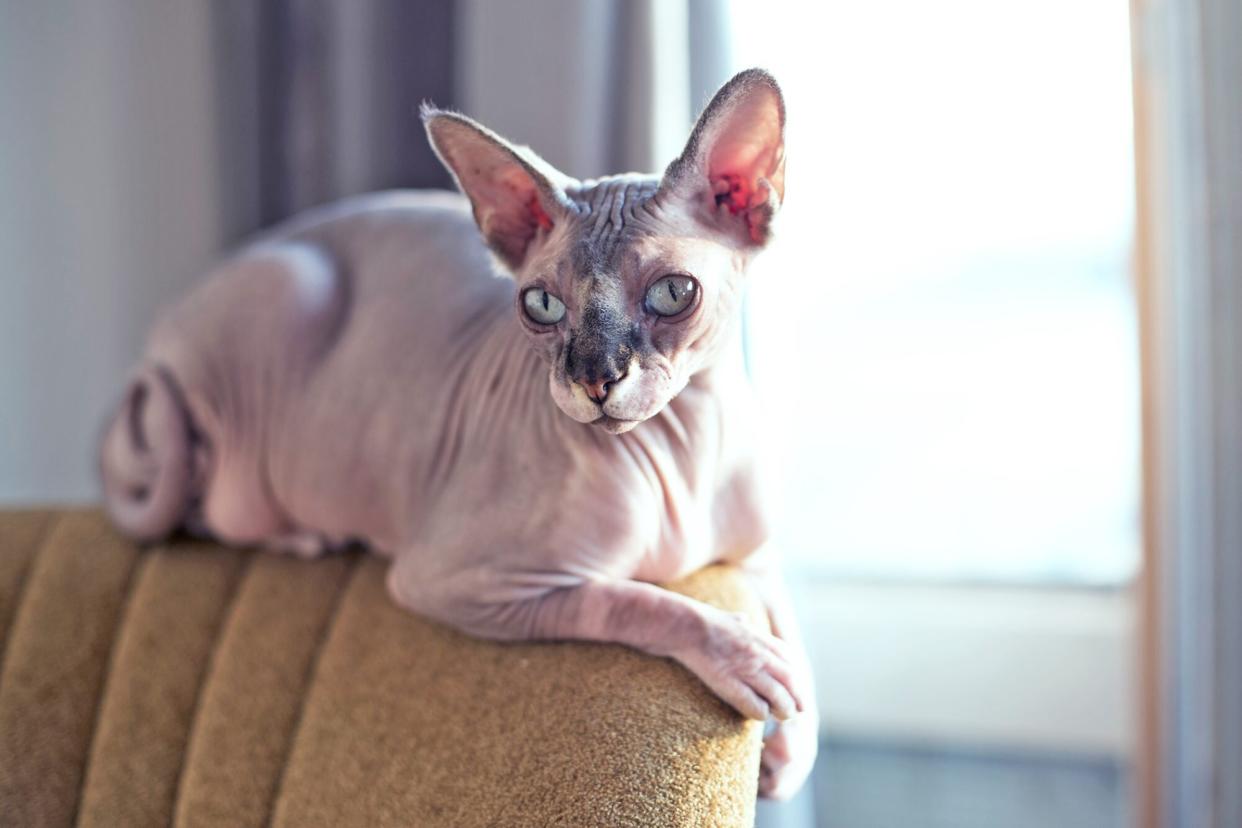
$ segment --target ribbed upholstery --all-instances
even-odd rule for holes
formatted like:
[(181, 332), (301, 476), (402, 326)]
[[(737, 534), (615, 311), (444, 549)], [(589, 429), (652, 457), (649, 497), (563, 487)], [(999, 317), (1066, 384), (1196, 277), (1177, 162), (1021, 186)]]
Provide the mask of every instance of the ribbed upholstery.
[[(736, 826), (753, 822), (760, 728), (743, 722), (678, 665), (617, 646), (581, 644), (501, 644), (478, 641), (399, 610), (383, 592), (384, 561), (356, 553), (311, 562), (187, 541), (143, 550), (121, 539), (95, 510), (0, 512), (0, 826), (529, 826)], [(714, 567), (672, 587), (731, 609), (758, 612), (754, 601), (732, 570)]]

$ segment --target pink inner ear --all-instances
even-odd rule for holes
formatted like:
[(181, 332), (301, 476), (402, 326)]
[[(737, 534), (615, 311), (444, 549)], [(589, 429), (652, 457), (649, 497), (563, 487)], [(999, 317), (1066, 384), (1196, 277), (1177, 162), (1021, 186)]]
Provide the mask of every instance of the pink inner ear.
[[(725, 137), (715, 149), (708, 162), (708, 172), (718, 203), (723, 201), (722, 196), (728, 194), (731, 207), (735, 203), (741, 204), (734, 212), (745, 207), (756, 192), (762, 189), (759, 185), (760, 179), (767, 179), (780, 197), (783, 181), (780, 175), (780, 158), (782, 151), (778, 130), (773, 134), (752, 131), (749, 135)], [(766, 191), (762, 196), (762, 200), (766, 200)]]
[(528, 209), (538, 227), (547, 230), (551, 230), (553, 226), (553, 222), (542, 206), (537, 193), (532, 192), (527, 203)]
[(707, 159), (707, 172), (717, 204), (726, 204), (734, 215), (767, 202), (773, 194), (778, 201), (783, 197), (783, 141), (779, 101), (766, 91), (748, 96), (728, 112), (716, 128)]
[(731, 213), (735, 215), (748, 208), (751, 188), (747, 187), (741, 177), (735, 174), (727, 173), (713, 180), (713, 188), (717, 205), (726, 203)]
[(726, 205), (733, 216), (744, 214), (749, 234), (754, 242), (764, 241), (768, 219), (783, 197), (783, 147), (779, 115), (767, 116), (763, 114), (745, 113), (751, 115), (751, 120), (735, 119), (732, 124), (726, 126), (708, 158), (708, 174), (716, 205)]
[(525, 216), (514, 215), (515, 219), (523, 220), (531, 227), (532, 235), (535, 228), (540, 228), (546, 231), (552, 229), (553, 221), (541, 203), (537, 186), (521, 168), (513, 164), (501, 173), (505, 186), (517, 203), (512, 203), (512, 208), (518, 213), (525, 207)]
[(749, 178), (733, 173), (724, 173), (712, 178), (716, 205), (727, 204), (730, 214), (736, 216), (743, 213), (750, 237), (755, 242), (762, 243), (766, 234), (766, 223), (771, 217), (771, 208), (765, 211), (758, 209), (767, 204), (773, 191), (773, 183), (764, 177)]

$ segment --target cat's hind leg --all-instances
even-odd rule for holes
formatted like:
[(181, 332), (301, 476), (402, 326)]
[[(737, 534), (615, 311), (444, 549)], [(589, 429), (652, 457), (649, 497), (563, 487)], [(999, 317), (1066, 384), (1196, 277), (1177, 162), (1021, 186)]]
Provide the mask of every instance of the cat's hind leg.
[(288, 456), (316, 450), (313, 442), (301, 446), (291, 434), (304, 409), (304, 386), (336, 339), (347, 303), (342, 277), (329, 253), (317, 246), (296, 241), (260, 245), (227, 265), (201, 291), (196, 301), (170, 317), (156, 336), (155, 351), (183, 352), (187, 337), (194, 342), (194, 354), (182, 358), (199, 381), (190, 401), (208, 435), (209, 473), (202, 500), (202, 520), (213, 535), (230, 543), (293, 551), (304, 556), (316, 555), (327, 546), (314, 530), (288, 508), (289, 489), (298, 487), (294, 476), (280, 473)]
[(140, 540), (155, 540), (184, 524), (235, 545), (261, 545), (271, 539), (308, 530), (283, 508), (279, 498), (282, 479), (274, 479), (273, 468), (280, 456), (278, 443), (299, 409), (303, 384), (333, 343), (347, 306), (342, 280), (329, 254), (311, 244), (283, 242), (260, 245), (226, 263), (184, 300), (163, 315), (151, 335), (143, 364), (104, 436), (100, 457), (108, 511), (122, 530)]

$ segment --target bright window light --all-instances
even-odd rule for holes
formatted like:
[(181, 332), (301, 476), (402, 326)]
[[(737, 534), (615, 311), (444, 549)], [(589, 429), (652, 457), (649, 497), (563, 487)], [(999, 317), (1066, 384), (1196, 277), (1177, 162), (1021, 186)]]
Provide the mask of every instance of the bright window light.
[(1125, 1), (1019, 3), (976, 0), (802, 3), (734, 2), (734, 62), (769, 67), (786, 90), (789, 110), (787, 196), (776, 243), (757, 265), (750, 292), (748, 355), (764, 409), (782, 497), (778, 536), (788, 556), (814, 570), (865, 577), (1114, 584), (1132, 577), (1137, 565), (1139, 521), (1139, 404), (1136, 318), (1129, 273), (1134, 210), (1128, 21)]

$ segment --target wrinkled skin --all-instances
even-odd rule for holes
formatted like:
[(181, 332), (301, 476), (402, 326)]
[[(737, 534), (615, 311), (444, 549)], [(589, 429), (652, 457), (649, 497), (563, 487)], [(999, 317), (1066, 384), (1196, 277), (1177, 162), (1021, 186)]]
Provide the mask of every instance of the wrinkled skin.
[[(739, 306), (747, 265), (764, 244), (784, 187), (783, 102), (772, 78), (752, 70), (722, 89), (663, 178), (631, 175), (576, 182), (460, 115), (429, 110), (423, 114), (432, 143), (466, 194), (396, 193), (360, 198), (301, 216), (244, 249), (161, 319), (102, 445), (101, 464), (108, 511), (134, 537), (152, 540), (183, 524), (237, 545), (259, 544), (308, 556), (359, 539), (391, 559), (388, 589), (401, 605), (476, 635), (505, 640), (570, 639), (618, 642), (678, 660), (743, 715), (779, 722), (765, 742), (760, 793), (781, 798), (797, 791), (814, 760), (817, 721), (809, 669), (770, 549), (762, 493), (749, 439), (755, 429), (739, 344)], [(718, 561), (735, 561), (752, 577), (768, 611), (771, 633), (756, 630), (741, 618), (654, 586)], [(651, 289), (659, 301), (686, 303), (670, 316), (654, 311)], [(508, 273), (497, 276), (492, 253)], [(684, 281), (658, 284), (671, 273)]]

